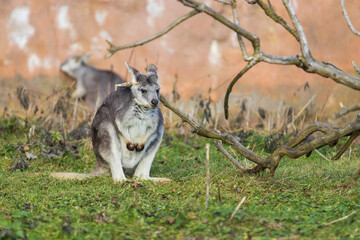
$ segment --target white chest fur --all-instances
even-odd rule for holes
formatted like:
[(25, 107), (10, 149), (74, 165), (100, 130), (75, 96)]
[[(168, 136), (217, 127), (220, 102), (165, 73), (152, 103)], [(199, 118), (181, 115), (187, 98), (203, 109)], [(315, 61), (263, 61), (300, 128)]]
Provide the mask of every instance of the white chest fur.
[[(128, 110), (126, 115), (121, 119), (116, 119), (116, 126), (119, 130), (119, 134), (118, 138), (121, 146), (120, 146), (122, 154), (122, 161), (123, 167), (127, 168), (131, 168), (137, 165), (138, 163), (144, 155), (148, 146), (153, 139), (158, 126), (158, 116), (156, 110), (141, 111), (133, 107)], [(144, 144), (145, 148), (144, 150), (139, 152), (133, 151), (129, 151), (126, 147), (126, 143)]]
[(148, 138), (152, 133), (156, 131), (158, 120), (157, 114), (155, 110), (142, 111), (133, 107), (132, 107), (124, 117), (121, 121), (116, 119), (116, 124), (120, 133), (124, 139), (128, 142), (138, 144), (145, 144)]

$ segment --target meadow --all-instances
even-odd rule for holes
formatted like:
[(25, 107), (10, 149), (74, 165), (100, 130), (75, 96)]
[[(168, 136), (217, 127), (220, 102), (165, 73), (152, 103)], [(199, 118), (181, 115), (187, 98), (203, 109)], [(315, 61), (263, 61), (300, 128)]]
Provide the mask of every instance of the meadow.
[[(50, 172), (90, 172), (96, 163), (89, 137), (75, 141), (69, 133), (64, 144), (62, 132), (55, 130), (50, 131), (33, 120), (3, 113), (0, 123), (0, 233), (2, 239), (275, 239), (360, 239), (359, 205), (360, 201), (360, 180), (354, 180), (354, 176), (360, 168), (360, 149), (357, 143), (337, 161), (329, 161), (315, 152), (308, 158), (304, 157), (294, 160), (284, 158), (272, 179), (267, 171), (255, 175), (243, 174), (217, 150), (210, 140), (189, 133), (181, 134), (177, 129), (167, 129), (151, 171), (151, 176), (172, 178), (170, 183), (164, 184), (145, 181), (137, 182), (129, 176), (129, 181), (124, 183), (114, 183), (110, 177), (99, 177), (82, 180), (60, 180), (49, 177)], [(264, 151), (267, 133), (252, 131), (244, 140), (244, 145), (263, 156), (269, 154)], [(206, 207), (206, 187), (205, 146), (210, 142), (210, 190), (208, 207)], [(341, 145), (337, 148), (324, 147), (318, 151), (324, 156), (331, 159)], [(237, 156), (239, 161), (248, 167), (253, 165), (241, 156)], [(245, 199), (237, 211), (234, 210), (243, 198)]]

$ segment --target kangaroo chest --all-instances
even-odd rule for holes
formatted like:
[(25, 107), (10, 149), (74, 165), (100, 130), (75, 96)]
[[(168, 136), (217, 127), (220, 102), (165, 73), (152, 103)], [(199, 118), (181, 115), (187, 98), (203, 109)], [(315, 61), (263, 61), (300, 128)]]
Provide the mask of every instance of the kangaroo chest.
[(131, 108), (128, 115), (127, 113), (121, 121), (118, 120), (116, 124), (120, 132), (122, 138), (127, 142), (138, 144), (145, 144), (149, 136), (156, 131), (157, 125), (158, 120), (155, 112), (150, 110), (146, 111), (141, 111), (141, 109)]

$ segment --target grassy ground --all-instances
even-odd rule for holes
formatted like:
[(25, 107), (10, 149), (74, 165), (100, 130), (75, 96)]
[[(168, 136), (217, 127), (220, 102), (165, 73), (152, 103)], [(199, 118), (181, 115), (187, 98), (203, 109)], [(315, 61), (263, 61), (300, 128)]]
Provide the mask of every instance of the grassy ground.
[[(255, 176), (243, 175), (211, 145), (210, 152), (210, 162), (211, 182), (209, 206), (205, 209), (206, 183), (205, 154), (205, 145), (209, 140), (191, 135), (184, 137), (168, 132), (153, 164), (151, 175), (158, 177), (167, 177), (174, 180), (168, 184), (142, 182), (142, 186), (135, 187), (132, 183), (113, 183), (110, 177), (62, 181), (48, 177), (49, 173), (60, 171), (88, 172), (92, 170), (95, 160), (89, 140), (85, 141), (76, 155), (67, 150), (63, 156), (51, 158), (46, 154), (48, 146), (39, 140), (41, 133), (37, 130), (26, 145), (26, 134), (30, 127), (16, 121), (1, 120), (0, 139), (0, 228), (2, 238), (55, 239), (251, 239), (270, 239), (274, 238), (293, 239), (360, 239), (360, 180), (354, 181), (353, 176), (360, 167), (360, 152), (359, 145), (354, 145), (350, 153), (345, 154), (339, 161), (331, 162), (320, 157), (314, 152), (310, 158), (302, 158), (295, 160), (283, 159), (273, 179), (269, 179), (268, 171)], [(9, 171), (14, 160), (24, 156), (23, 148), (39, 158), (29, 161), (29, 168), (23, 171)], [(260, 154), (264, 146), (264, 136), (250, 136), (244, 144)], [(247, 198), (230, 222), (230, 217), (238, 203), (243, 197)], [(329, 157), (335, 153), (331, 148), (320, 149), (324, 155)], [(343, 220), (327, 225), (326, 224), (355, 212), (356, 213)], [(51, 140), (56, 142), (60, 134), (52, 133)], [(239, 157), (244, 164), (249, 164)]]

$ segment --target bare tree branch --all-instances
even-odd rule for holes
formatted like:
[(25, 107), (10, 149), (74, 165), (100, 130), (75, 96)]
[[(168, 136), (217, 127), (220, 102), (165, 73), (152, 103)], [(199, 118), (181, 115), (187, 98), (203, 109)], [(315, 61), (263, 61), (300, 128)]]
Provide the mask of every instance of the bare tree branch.
[(228, 112), (229, 106), (228, 101), (229, 103), (229, 97), (233, 87), (236, 83), (245, 73), (259, 62), (259, 60), (258, 59), (254, 59), (246, 65), (235, 77), (231, 82), (228, 87), (226, 92), (224, 100), (224, 104), (225, 118), (228, 119)]
[(355, 111), (359, 111), (360, 109), (360, 104), (356, 105), (346, 107), (343, 107), (340, 111), (336, 116), (337, 117), (341, 117), (351, 112)]
[(220, 0), (214, 0), (214, 1), (227, 5), (231, 5), (231, 2), (230, 1)]
[(154, 40), (164, 35), (181, 23), (199, 13), (199, 11), (195, 10), (191, 12), (190, 12), (174, 21), (174, 22), (164, 29), (158, 33), (152, 36), (142, 40), (134, 42), (133, 43), (120, 46), (116, 46), (114, 45), (109, 41), (106, 42), (109, 44), (109, 48), (107, 49), (109, 53), (104, 57), (108, 58), (110, 57), (117, 51), (129, 48), (133, 48), (144, 44)]
[(266, 15), (270, 17), (271, 19), (285, 28), (289, 33), (293, 35), (298, 42), (300, 42), (300, 39), (297, 31), (291, 28), (286, 22), (283, 18), (276, 14), (271, 5), (267, 6), (262, 0), (256, 0), (257, 4), (262, 8)]
[(307, 60), (308, 60), (312, 59), (308, 44), (307, 39), (304, 32), (303, 28), (299, 20), (296, 15), (295, 11), (292, 5), (290, 0), (283, 0), (283, 3), (287, 10), (288, 14), (290, 17), (298, 35), (299, 35), (299, 39), (298, 41), (300, 42), (301, 50), (303, 57)]
[(351, 21), (347, 13), (347, 11), (345, 7), (344, 0), (341, 0), (342, 10), (345, 18), (350, 29), (355, 35), (360, 36), (360, 32), (356, 30)]
[(360, 73), (360, 69), (356, 64), (354, 60), (352, 63), (354, 67), (354, 68), (359, 75)]
[(353, 132), (351, 136), (350, 136), (348, 140), (342, 148), (332, 159), (333, 160), (338, 160), (342, 155), (350, 146), (355, 139), (360, 135), (360, 131), (355, 131), (357, 132)]
[[(266, 167), (268, 167), (270, 171), (272, 177), (274, 173), (278, 166), (280, 160), (283, 156), (287, 156), (293, 159), (295, 159), (312, 151), (312, 150), (320, 148), (326, 145), (334, 146), (340, 138), (354, 134), (358, 134), (360, 130), (360, 113), (355, 122), (349, 124), (344, 127), (340, 128), (333, 128), (327, 133), (309, 142), (305, 143), (301, 145), (296, 148), (288, 147), (288, 143), (278, 148), (267, 158)], [(307, 130), (318, 131), (319, 125), (317, 124), (315, 125), (309, 125)], [(345, 144), (341, 151), (345, 151), (346, 148), (350, 146), (350, 145)], [(270, 166), (267, 165), (270, 164)]]
[[(242, 39), (241, 34), (237, 34), (237, 37), (240, 48), (242, 52), (243, 57), (245, 61), (249, 61), (253, 58), (249, 57), (248, 57), (244, 43)], [(237, 8), (237, 0), (232, 0), (231, 4), (232, 8), (233, 16), (235, 24), (240, 27), (239, 18), (238, 19)]]
[[(360, 32), (356, 30), (356, 29), (353, 25), (347, 13), (347, 9), (346, 11), (344, 0), (341, 0), (342, 10), (345, 18), (350, 29), (355, 35), (360, 36)], [(360, 69), (356, 64), (354, 61), (352, 63), (357, 73), (360, 74)]]
[[(346, 136), (351, 136), (347, 142), (335, 157), (341, 156), (341, 155), (350, 145), (354, 139), (360, 135), (360, 112), (357, 117), (356, 121), (340, 128), (335, 128), (323, 123), (315, 123), (310, 125), (298, 134), (295, 138), (284, 145), (279, 147), (265, 159), (259, 156), (255, 153), (244, 147), (234, 136), (229, 133), (216, 131), (205, 128), (194, 119), (188, 115), (182, 112), (173, 106), (161, 94), (160, 99), (164, 106), (168, 108), (181, 118), (182, 121), (188, 123), (194, 128), (193, 132), (201, 136), (214, 139), (217, 146), (224, 154), (228, 158), (240, 169), (244, 172), (253, 173), (269, 168), (271, 178), (274, 174), (282, 157), (285, 156), (295, 159), (303, 155), (310, 153), (314, 150), (322, 147), (328, 145), (332, 147), (336, 145), (339, 139)], [(227, 152), (220, 145), (216, 140), (220, 140), (229, 144), (241, 155), (253, 162), (259, 164), (252, 169), (247, 169), (242, 166)], [(309, 141), (305, 141), (313, 132), (322, 132), (321, 136)]]
[(260, 41), (258, 37), (230, 21), (222, 15), (202, 3), (200, 3), (194, 0), (180, 0), (183, 4), (187, 6), (191, 6), (195, 9), (203, 12), (226, 26), (250, 41), (252, 43), (254, 50), (254, 56), (258, 56), (261, 52), (260, 45)]
[[(160, 32), (146, 39), (129, 44), (115, 47), (112, 43), (108, 42), (110, 46), (108, 50), (109, 52), (106, 57), (110, 57), (117, 51), (128, 48), (139, 46), (156, 39), (162, 36), (182, 22), (200, 12), (203, 12), (221, 23), (231, 29), (237, 34), (239, 43), (245, 60), (249, 62), (247, 66), (235, 77), (229, 85), (225, 96), (224, 105), (224, 109), (226, 120), (228, 117), (228, 105), (229, 97), (233, 87), (240, 78), (253, 66), (262, 61), (273, 64), (294, 65), (309, 73), (315, 73), (324, 77), (333, 79), (336, 82), (360, 91), (360, 78), (345, 73), (340, 69), (330, 63), (320, 62), (314, 59), (311, 55), (306, 36), (293, 7), (290, 0), (282, 0), (293, 23), (295, 30), (288, 26), (286, 22), (274, 12), (271, 6), (269, 7), (260, 0), (256, 0), (259, 5), (273, 20), (277, 22), (290, 32), (300, 43), (302, 56), (279, 56), (267, 54), (262, 52), (259, 38), (253, 34), (240, 27), (236, 7), (236, 0), (232, 0), (231, 5), (235, 24), (230, 21), (222, 15), (205, 5), (194, 0), (178, 0), (183, 4), (192, 8), (195, 10), (178, 19)], [(248, 57), (242, 38), (243, 37), (250, 41), (253, 47), (253, 56)], [(360, 71), (360, 69), (354, 64), (356, 70)]]
[(219, 150), (232, 162), (235, 166), (241, 170), (241, 171), (246, 172), (249, 170), (244, 167), (233, 157), (224, 149), (222, 145), (222, 141), (220, 140), (215, 140), (214, 143)]
[(315, 73), (324, 77), (333, 79), (336, 82), (352, 88), (360, 91), (360, 78), (349, 74), (347, 74), (340, 69), (333, 65), (329, 63), (324, 62), (320, 62), (314, 59), (311, 54), (310, 51), (306, 36), (298, 18), (297, 17), (294, 9), (292, 5), (290, 0), (283, 0), (283, 4), (284, 4), (291, 19), (296, 30), (299, 35), (302, 56), (297, 57), (302, 64), (303, 65), (297, 65), (304, 70), (309, 73)]
[(328, 134), (332, 129), (332, 127), (327, 124), (319, 122), (316, 122), (306, 127), (302, 132), (297, 135), (297, 137), (290, 141), (286, 143), (286, 146), (293, 148), (297, 146), (307, 139), (309, 136), (315, 132), (320, 132), (324, 134)]
[(287, 65), (295, 65), (299, 67), (300, 67), (304, 64), (302, 64), (297, 56), (279, 56), (262, 53), (262, 57), (261, 60), (268, 63), (272, 64)]
[(193, 132), (200, 136), (211, 138), (216, 140), (220, 140), (229, 144), (240, 154), (251, 161), (256, 163), (262, 166), (258, 169), (264, 169), (265, 165), (265, 159), (259, 156), (253, 152), (246, 148), (238, 141), (236, 139), (232, 134), (226, 132), (224, 133), (218, 132), (208, 129), (200, 124), (194, 119), (189, 115), (182, 112), (170, 104), (161, 94), (160, 99), (164, 106), (168, 108), (181, 118), (182, 121), (188, 123), (194, 128)]
[(253, 5), (257, 3), (256, 0), (245, 0), (247, 3)]
[[(353, 24), (352, 24), (348, 14), (347, 13), (345, 6), (345, 1), (343, 0), (341, 0), (341, 7), (343, 11), (344, 16), (348, 25), (350, 29), (355, 35), (360, 36), (360, 32), (357, 30), (356, 29)], [(357, 73), (360, 74), (360, 69), (356, 64), (354, 60), (352, 63)]]

